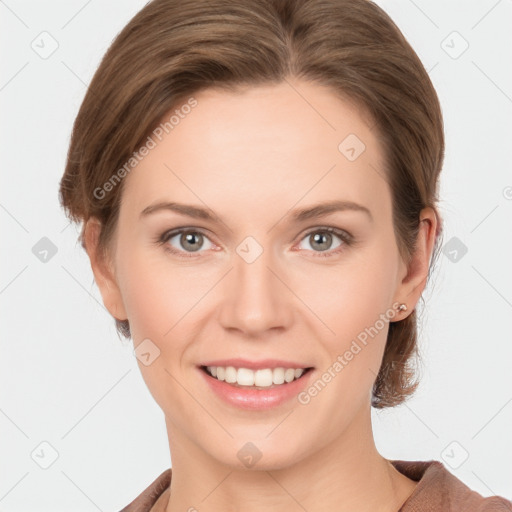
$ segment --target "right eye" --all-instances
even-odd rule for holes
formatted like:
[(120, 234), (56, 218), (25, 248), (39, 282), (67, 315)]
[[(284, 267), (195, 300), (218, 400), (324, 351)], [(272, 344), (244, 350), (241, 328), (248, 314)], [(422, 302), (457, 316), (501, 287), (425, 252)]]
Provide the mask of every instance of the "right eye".
[[(159, 243), (163, 245), (165, 250), (180, 257), (200, 257), (194, 255), (195, 252), (199, 252), (205, 241), (206, 240), (214, 247), (204, 233), (195, 229), (180, 229), (164, 232), (159, 238)], [(176, 239), (175, 243), (181, 247), (177, 247), (171, 244), (173, 239)]]

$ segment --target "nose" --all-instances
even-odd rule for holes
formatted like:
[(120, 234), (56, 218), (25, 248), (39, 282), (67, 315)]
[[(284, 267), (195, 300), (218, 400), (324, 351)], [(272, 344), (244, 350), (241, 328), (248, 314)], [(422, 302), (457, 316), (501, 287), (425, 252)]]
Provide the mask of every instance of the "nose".
[(263, 251), (254, 261), (248, 260), (238, 254), (233, 255), (233, 268), (224, 281), (219, 317), (220, 324), (227, 330), (237, 330), (249, 337), (264, 337), (269, 330), (280, 331), (288, 329), (291, 324), (293, 308), (293, 295), (286, 285), (286, 277), (271, 257), (270, 251)]

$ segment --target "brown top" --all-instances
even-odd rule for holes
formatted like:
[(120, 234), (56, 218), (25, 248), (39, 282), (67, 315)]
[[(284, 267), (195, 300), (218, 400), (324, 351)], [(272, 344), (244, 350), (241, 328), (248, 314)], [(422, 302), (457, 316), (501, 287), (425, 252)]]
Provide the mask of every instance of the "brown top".
[[(446, 469), (443, 463), (434, 460), (426, 461), (413, 461), (389, 460), (397, 470), (412, 480), (419, 482), (412, 493), (397, 512), (512, 512), (512, 502), (499, 496), (484, 497), (471, 489)], [(119, 512), (164, 512), (169, 498), (169, 487), (171, 479), (171, 469), (167, 469), (158, 477), (138, 496)]]

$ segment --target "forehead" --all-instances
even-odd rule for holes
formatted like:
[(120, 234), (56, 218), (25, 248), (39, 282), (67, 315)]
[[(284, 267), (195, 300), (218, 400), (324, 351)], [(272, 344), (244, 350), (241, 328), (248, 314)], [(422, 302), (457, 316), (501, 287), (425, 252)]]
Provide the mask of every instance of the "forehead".
[(180, 111), (180, 105), (162, 119), (163, 124), (174, 113), (179, 113), (172, 127), (162, 130), (159, 137), (152, 135), (155, 145), (126, 178), (123, 202), (137, 213), (156, 200), (174, 200), (205, 205), (228, 214), (261, 211), (278, 204), (288, 209), (300, 201), (308, 204), (323, 199), (345, 199), (378, 206), (386, 200), (387, 186), (385, 179), (383, 153), (368, 116), (352, 102), (347, 101), (336, 95), (328, 88), (315, 83), (286, 81), (277, 85), (243, 87), (235, 92), (218, 89), (206, 89), (194, 95), (195, 107)]

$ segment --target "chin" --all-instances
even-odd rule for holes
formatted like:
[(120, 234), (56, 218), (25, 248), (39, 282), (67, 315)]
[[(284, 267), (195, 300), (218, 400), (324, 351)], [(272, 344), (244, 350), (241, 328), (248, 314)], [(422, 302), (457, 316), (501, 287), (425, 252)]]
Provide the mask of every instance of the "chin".
[(210, 451), (212, 457), (232, 469), (254, 471), (274, 471), (288, 468), (296, 464), (302, 460), (300, 445), (304, 442), (297, 438), (296, 444), (291, 444), (289, 438), (285, 445), (282, 440), (276, 440), (262, 439), (253, 441), (239, 440), (230, 440), (229, 445), (225, 444), (222, 446), (215, 447), (223, 450), (220, 454), (217, 450)]

